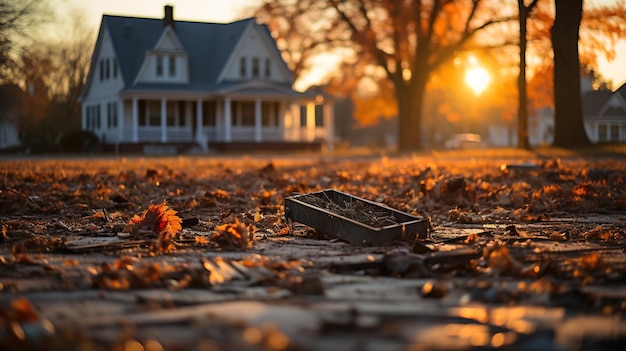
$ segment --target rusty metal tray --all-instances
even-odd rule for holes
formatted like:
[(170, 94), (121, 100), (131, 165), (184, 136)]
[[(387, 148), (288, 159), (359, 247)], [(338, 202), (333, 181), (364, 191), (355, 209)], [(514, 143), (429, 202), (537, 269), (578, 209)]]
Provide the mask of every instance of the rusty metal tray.
[[(383, 204), (364, 199), (336, 190), (325, 190), (317, 192), (300, 195), (285, 197), (285, 217), (292, 220), (309, 226), (324, 234), (342, 239), (354, 244), (367, 245), (378, 245), (398, 240), (414, 241), (416, 237), (427, 238), (428, 224), (424, 218), (415, 216), (391, 208)], [(353, 212), (359, 212), (359, 216), (353, 216)]]

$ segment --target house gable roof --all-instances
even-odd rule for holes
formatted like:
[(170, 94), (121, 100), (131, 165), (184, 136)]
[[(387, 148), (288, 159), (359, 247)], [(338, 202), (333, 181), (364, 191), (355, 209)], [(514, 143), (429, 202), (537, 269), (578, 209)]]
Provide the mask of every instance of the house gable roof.
[(593, 91), (589, 91), (583, 94), (582, 99), (582, 108), (583, 116), (590, 117), (596, 117), (601, 115), (601, 110), (609, 100), (613, 94), (610, 90), (595, 90)]
[(273, 40), (268, 27), (263, 24), (257, 26), (255, 21), (249, 23), (229, 54), (226, 64), (217, 78), (217, 82), (221, 82), (225, 79), (229, 66), (238, 65), (237, 57), (239, 57), (248, 37), (259, 35), (264, 48), (272, 58), (273, 62), (277, 63), (281, 76), (286, 80), (291, 81), (293, 80), (292, 73), (282, 58), (281, 54)]
[(626, 101), (626, 83), (624, 83), (621, 87), (616, 90), (615, 93), (619, 95), (624, 100), (622, 101)]
[(167, 25), (162, 33), (161, 37), (160, 37), (155, 46), (155, 50), (174, 51), (183, 51), (184, 48), (174, 29), (171, 25)]
[[(216, 84), (235, 47), (248, 27), (255, 22), (254, 17), (226, 24), (197, 22), (175, 21), (175, 33), (182, 46), (186, 50), (189, 62), (189, 88), (201, 86), (206, 88)], [(125, 84), (130, 89), (144, 61), (146, 52), (155, 48), (169, 26), (164, 26), (161, 19), (138, 18), (106, 15), (103, 18), (103, 25), (109, 30)]]

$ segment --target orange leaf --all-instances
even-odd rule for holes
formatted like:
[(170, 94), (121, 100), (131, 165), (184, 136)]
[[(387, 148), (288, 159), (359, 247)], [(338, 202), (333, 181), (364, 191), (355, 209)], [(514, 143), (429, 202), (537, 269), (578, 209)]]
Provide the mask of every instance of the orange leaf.
[(141, 216), (135, 215), (131, 220), (132, 231), (135, 234), (141, 230), (150, 230), (159, 235), (171, 238), (173, 238), (182, 228), (181, 224), (182, 222), (181, 218), (177, 216), (175, 210), (168, 208), (165, 202), (163, 204), (151, 205), (143, 212)]

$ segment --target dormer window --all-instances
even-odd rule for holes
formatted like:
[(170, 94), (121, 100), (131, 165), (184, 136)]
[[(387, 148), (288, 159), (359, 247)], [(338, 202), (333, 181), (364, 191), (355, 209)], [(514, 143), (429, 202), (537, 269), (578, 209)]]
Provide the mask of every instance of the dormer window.
[(169, 76), (174, 77), (176, 76), (176, 56), (172, 55), (170, 55), (169, 58)]
[(164, 83), (178, 84), (188, 82), (188, 65), (186, 53), (182, 50), (174, 50), (170, 48), (160, 49), (148, 52), (148, 56), (144, 65), (146, 66), (145, 71), (137, 82)]
[(265, 76), (266, 78), (270, 78), (271, 74), (271, 60), (268, 58), (266, 58), (265, 61)]
[(246, 77), (247, 73), (246, 66), (246, 59), (245, 57), (241, 57), (240, 60), (240, 76), (242, 77)]
[(163, 76), (164, 70), (163, 68), (164, 62), (163, 63), (164, 60), (162, 55), (157, 55), (156, 60), (156, 75), (160, 77), (161, 76)]
[(259, 77), (260, 65), (260, 59), (257, 57), (253, 57), (252, 64), (252, 75), (254, 78), (258, 78)]

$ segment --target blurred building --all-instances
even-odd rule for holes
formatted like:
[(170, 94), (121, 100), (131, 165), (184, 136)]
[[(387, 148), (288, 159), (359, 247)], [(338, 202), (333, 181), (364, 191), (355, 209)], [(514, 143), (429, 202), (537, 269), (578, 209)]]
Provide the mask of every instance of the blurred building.
[(21, 98), (23, 94), (22, 90), (17, 85), (9, 84), (0, 85), (0, 149), (4, 149), (20, 145), (19, 131), (17, 121), (18, 123), (18, 118)]
[[(584, 124), (587, 135), (592, 143), (626, 143), (626, 83), (613, 92), (602, 85), (595, 90), (592, 83), (593, 75), (583, 75), (581, 79), (582, 109)], [(554, 107), (544, 107), (529, 117), (529, 140), (532, 145), (548, 145), (552, 143), (554, 136)]]

